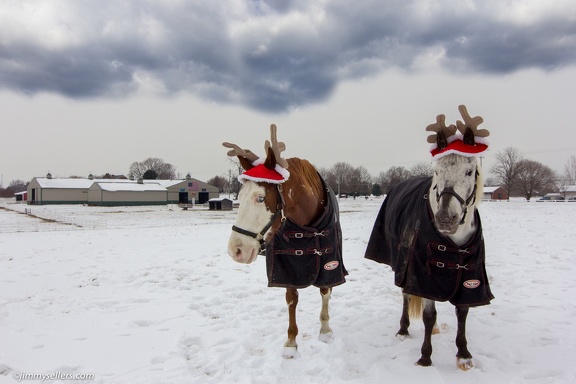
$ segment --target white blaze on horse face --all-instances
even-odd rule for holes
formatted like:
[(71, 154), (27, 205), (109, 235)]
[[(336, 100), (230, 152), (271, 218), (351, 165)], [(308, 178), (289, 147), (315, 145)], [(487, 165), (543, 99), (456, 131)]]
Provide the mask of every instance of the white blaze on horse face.
[(477, 162), (476, 158), (457, 155), (453, 154), (440, 158), (436, 164), (432, 185), (437, 187), (430, 196), (430, 201), (437, 229), (442, 233), (447, 234), (454, 234), (458, 230), (467, 207), (461, 202), (458, 199), (454, 194), (458, 195), (465, 202), (474, 192), (474, 188), (476, 181), (476, 176)]
[[(264, 199), (266, 193), (265, 189), (254, 182), (247, 180), (238, 195), (239, 205), (238, 215), (235, 224), (236, 227), (258, 234), (267, 225), (271, 218), (272, 214), (267, 208)], [(249, 236), (233, 231), (229, 239), (228, 246), (228, 254), (236, 261), (242, 263), (250, 263), (256, 260), (260, 249), (260, 245), (259, 241)]]

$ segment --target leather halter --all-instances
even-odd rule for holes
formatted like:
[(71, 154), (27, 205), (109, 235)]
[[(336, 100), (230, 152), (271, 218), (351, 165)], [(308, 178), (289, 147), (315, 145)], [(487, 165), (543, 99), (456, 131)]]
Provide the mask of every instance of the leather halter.
[(232, 230), (236, 232), (255, 239), (255, 240), (259, 241), (260, 247), (260, 253), (263, 253), (266, 247), (265, 248), (264, 234), (268, 231), (279, 216), (281, 216), (281, 221), (284, 222), (286, 218), (285, 218), (283, 210), (285, 205), (285, 202), (282, 193), (282, 185), (277, 183), (277, 191), (278, 193), (276, 210), (269, 221), (259, 233), (254, 232), (243, 229), (234, 225), (232, 226)]
[[(465, 201), (458, 193), (456, 193), (452, 187), (445, 188), (442, 192), (438, 193), (438, 190), (436, 193), (436, 201), (438, 202), (444, 194), (449, 194), (456, 198), (460, 203), (462, 207), (463, 212), (464, 212), (461, 220), (459, 224), (460, 225), (464, 224), (467, 212), (467, 208), (470, 204), (475, 202), (476, 196), (477, 185), (477, 181), (479, 174), (478, 168), (476, 169), (474, 186), (472, 192)], [(432, 188), (437, 190), (437, 184)]]

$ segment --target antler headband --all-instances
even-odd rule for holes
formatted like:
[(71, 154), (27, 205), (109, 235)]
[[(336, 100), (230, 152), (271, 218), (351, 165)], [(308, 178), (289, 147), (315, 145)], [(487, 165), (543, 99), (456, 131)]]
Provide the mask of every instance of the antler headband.
[(277, 141), (277, 127), (273, 123), (270, 127), (271, 140), (266, 140), (265, 145), (265, 150), (268, 157), (265, 159), (259, 157), (251, 151), (247, 149), (241, 149), (238, 145), (226, 142), (222, 143), (224, 147), (231, 148), (228, 152), (228, 156), (237, 156), (248, 161), (249, 167), (245, 166), (245, 172), (238, 176), (239, 181), (243, 183), (245, 179), (257, 182), (264, 182), (277, 184), (285, 181), (289, 178), (288, 163), (281, 155), (281, 152), (285, 151), (286, 147), (285, 143)]
[(465, 105), (460, 105), (458, 108), (464, 121), (457, 120), (456, 125), (452, 124), (447, 127), (445, 124), (445, 115), (442, 114), (437, 116), (436, 123), (427, 126), (425, 131), (431, 131), (436, 133), (428, 136), (427, 140), (431, 145), (431, 153), (433, 158), (437, 159), (451, 153), (455, 153), (465, 156), (478, 156), (483, 153), (488, 149), (488, 141), (486, 138), (491, 133), (486, 129), (478, 129), (478, 127), (483, 121), (482, 117), (478, 116), (471, 118)]

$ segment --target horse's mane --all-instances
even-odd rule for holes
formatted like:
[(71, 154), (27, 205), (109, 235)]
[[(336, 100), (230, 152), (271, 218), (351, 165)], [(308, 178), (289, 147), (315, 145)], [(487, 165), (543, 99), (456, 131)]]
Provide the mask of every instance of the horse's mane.
[(476, 185), (476, 197), (474, 205), (476, 207), (478, 207), (482, 201), (484, 193), (484, 176), (482, 167), (478, 164), (477, 163), (478, 178), (477, 176)]
[(324, 196), (323, 186), (319, 175), (317, 171), (311, 163), (304, 159), (296, 158), (289, 158), (287, 161), (289, 165), (288, 171), (289, 169), (290, 175), (289, 182), (298, 182), (303, 185), (310, 187), (316, 196)]

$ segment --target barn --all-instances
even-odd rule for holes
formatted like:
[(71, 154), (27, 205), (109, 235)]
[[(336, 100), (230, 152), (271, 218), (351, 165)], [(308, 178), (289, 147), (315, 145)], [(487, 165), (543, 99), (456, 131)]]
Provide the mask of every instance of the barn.
[(576, 185), (567, 185), (561, 188), (560, 187), (559, 193), (561, 193), (567, 201), (572, 201), (576, 200)]
[(233, 201), (227, 198), (213, 198), (209, 200), (209, 209), (212, 210), (232, 210), (233, 208)]
[(147, 183), (133, 182), (129, 183), (121, 182), (93, 182), (88, 191), (88, 205), (113, 206), (148, 205), (167, 205), (167, 192), (166, 188), (159, 184), (155, 183)]
[(88, 190), (94, 181), (87, 178), (61, 179), (53, 179), (49, 172), (45, 178), (33, 178), (27, 188), (28, 203), (37, 205), (44, 204), (84, 204), (88, 202)]
[(485, 185), (483, 193), (483, 200), (508, 200), (508, 195), (505, 190), (501, 187), (486, 187)]
[(188, 174), (185, 180), (141, 180), (137, 181), (125, 179), (95, 179), (90, 176), (86, 178), (54, 178), (49, 174), (45, 177), (36, 177), (29, 183), (27, 193), (27, 204), (83, 204), (106, 205), (148, 205), (188, 203), (202, 204), (207, 203), (210, 198), (219, 197), (219, 188), (192, 178)]
[(168, 190), (167, 202), (171, 204), (203, 204), (208, 202), (212, 198), (217, 198), (219, 195), (219, 189), (216, 187), (191, 177), (188, 173), (185, 180), (145, 180), (145, 182), (157, 182), (164, 186)]
[(18, 202), (22, 202), (27, 200), (27, 191), (24, 191), (20, 192), (14, 193), (15, 200)]

